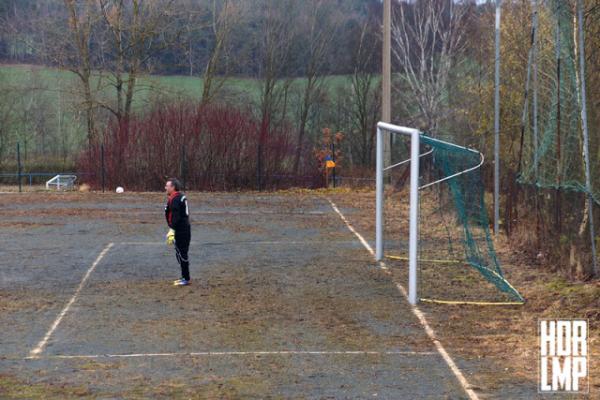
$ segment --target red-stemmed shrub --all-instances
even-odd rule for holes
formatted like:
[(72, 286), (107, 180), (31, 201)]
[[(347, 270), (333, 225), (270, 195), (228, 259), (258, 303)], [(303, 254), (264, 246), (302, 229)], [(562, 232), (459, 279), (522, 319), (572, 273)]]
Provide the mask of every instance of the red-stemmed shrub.
[[(296, 176), (290, 175), (294, 153), (291, 130), (277, 129), (261, 130), (261, 124), (250, 112), (228, 106), (216, 105), (201, 106), (183, 103), (157, 105), (147, 114), (132, 117), (127, 123), (109, 125), (104, 135), (104, 167), (106, 188), (122, 186), (130, 190), (162, 190), (166, 177), (180, 177), (188, 190), (218, 190), (255, 189), (258, 181), (257, 159), (259, 140), (262, 140), (262, 187), (270, 189), (287, 188), (292, 186), (315, 187), (322, 185), (322, 179), (317, 160), (309, 150), (303, 156), (306, 169)], [(82, 153), (78, 163), (78, 170), (86, 175), (88, 183), (98, 189), (101, 185), (101, 142), (97, 141)]]

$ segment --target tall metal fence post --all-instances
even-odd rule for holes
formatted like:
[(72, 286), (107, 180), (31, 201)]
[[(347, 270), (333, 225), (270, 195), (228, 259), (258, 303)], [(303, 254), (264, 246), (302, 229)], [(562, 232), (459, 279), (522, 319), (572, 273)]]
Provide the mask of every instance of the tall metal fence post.
[(332, 160), (334, 164), (333, 168), (332, 169), (333, 187), (334, 188), (336, 188), (336, 168), (335, 164), (336, 160), (335, 155), (335, 137), (332, 141)]
[(185, 190), (186, 188), (186, 158), (185, 147), (182, 143), (181, 148), (181, 153), (180, 170), (180, 174), (182, 182), (183, 189)]
[(19, 190), (19, 192), (22, 192), (21, 176), (22, 172), (21, 160), (20, 153), (20, 143), (17, 143), (17, 150), (16, 148), (17, 154), (17, 169), (18, 167), (17, 175)]
[(494, 96), (494, 234), (499, 235), (499, 213), (500, 191), (500, 111), (500, 44), (501, 14), (501, 6), (502, 0), (496, 0), (495, 27), (495, 73)]
[(106, 192), (105, 191), (105, 161), (104, 146), (102, 143), (101, 148), (101, 177), (102, 193)]
[(592, 270), (593, 276), (598, 276), (598, 263), (596, 251), (593, 210), (594, 205), (589, 152), (589, 138), (587, 114), (586, 84), (585, 71), (585, 52), (584, 29), (583, 0), (577, 0), (578, 34), (580, 76), (581, 116), (582, 130), (584, 142), (583, 150), (584, 156), (585, 170), (586, 190), (587, 194), (589, 227), (591, 239), (592, 265)]
[(257, 189), (258, 191), (262, 191), (262, 172), (263, 166), (262, 159), (263, 149), (262, 142), (262, 138), (259, 138), (258, 150), (257, 155), (257, 164), (256, 177), (257, 185), (256, 183)]

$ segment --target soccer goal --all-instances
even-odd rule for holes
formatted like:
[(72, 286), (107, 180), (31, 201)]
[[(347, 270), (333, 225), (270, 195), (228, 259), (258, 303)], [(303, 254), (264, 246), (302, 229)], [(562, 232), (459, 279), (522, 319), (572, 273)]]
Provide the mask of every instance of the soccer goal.
[[(496, 255), (489, 227), (489, 221), (485, 204), (485, 195), (481, 174), (484, 157), (481, 152), (429, 136), (416, 129), (379, 122), (377, 126), (376, 151), (376, 261), (381, 261), (385, 258), (408, 264), (408, 288), (409, 302), (416, 305), (419, 300), (447, 303), (484, 303), (505, 304), (522, 303), (523, 299), (517, 290), (505, 279)], [(384, 141), (387, 137), (386, 132), (397, 137), (391, 150), (392, 162), (387, 166), (384, 161)], [(385, 188), (384, 173), (390, 174), (388, 180), (392, 184)], [(392, 170), (400, 170), (396, 182), (392, 178)], [(394, 236), (391, 241), (385, 241), (386, 232)], [(420, 294), (425, 288), (428, 293), (424, 296)], [(470, 296), (475, 296), (476, 300), (470, 301)], [(403, 160), (394, 163), (394, 158)]]
[(73, 190), (74, 186), (77, 176), (75, 175), (66, 175), (58, 174), (46, 182), (46, 189), (48, 190), (54, 188), (57, 190)]

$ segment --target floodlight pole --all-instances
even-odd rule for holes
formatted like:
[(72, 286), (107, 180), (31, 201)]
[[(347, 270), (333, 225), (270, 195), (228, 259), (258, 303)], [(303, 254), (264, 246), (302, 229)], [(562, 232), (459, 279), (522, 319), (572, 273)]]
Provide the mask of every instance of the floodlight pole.
[(419, 185), (420, 131), (416, 129), (397, 126), (383, 122), (379, 122), (377, 126), (376, 140), (376, 245), (375, 258), (377, 262), (383, 260), (383, 218), (384, 196), (384, 183), (383, 175), (385, 166), (384, 161), (383, 131), (399, 134), (407, 135), (411, 137), (410, 180), (410, 209), (409, 232), (409, 303), (416, 306), (418, 300), (417, 293), (418, 220), (419, 200)]
[(495, 84), (494, 107), (494, 233), (496, 236), (499, 232), (499, 202), (500, 180), (500, 159), (499, 155), (500, 137), (500, 103), (499, 105), (500, 97), (500, 32), (501, 10), (501, 0), (496, 0), (495, 29)]
[[(383, 0), (383, 25), (382, 58), (382, 121), (384, 122), (391, 123), (391, 0)], [(386, 132), (383, 150), (384, 159), (387, 164), (391, 163), (391, 134), (387, 133)], [(386, 179), (389, 183), (389, 174), (386, 173)]]

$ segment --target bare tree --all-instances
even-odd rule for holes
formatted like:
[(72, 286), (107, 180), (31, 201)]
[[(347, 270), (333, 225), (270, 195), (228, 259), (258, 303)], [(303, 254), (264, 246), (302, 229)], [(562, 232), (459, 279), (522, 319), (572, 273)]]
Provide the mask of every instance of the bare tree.
[(299, 25), (306, 28), (306, 48), (302, 57), (306, 60), (304, 78), (299, 114), (299, 124), (296, 149), (293, 168), (294, 173), (297, 174), (299, 169), (301, 154), (303, 154), (308, 118), (317, 100), (322, 94), (322, 90), (325, 79), (325, 68), (327, 60), (327, 55), (332, 45), (335, 33), (341, 22), (340, 16), (335, 14), (335, 5), (326, 0), (309, 0), (305, 14), (300, 17)]
[[(139, 0), (98, 0), (101, 14), (108, 33), (106, 40), (107, 52), (109, 60), (104, 57), (105, 63), (104, 68), (111, 77), (109, 81), (116, 91), (116, 104), (112, 103), (101, 102), (100, 105), (108, 110), (120, 121), (128, 121), (131, 114), (132, 105), (138, 78), (142, 68), (154, 54), (154, 52), (166, 46), (168, 42), (165, 38), (169, 33), (170, 16), (174, 0), (167, 0), (147, 2)], [(159, 36), (164, 40), (158, 40)]]
[[(64, 9), (54, 9), (54, 14), (39, 19), (40, 28), (47, 40), (38, 50), (53, 64), (66, 68), (77, 76), (79, 84), (71, 94), (78, 98), (86, 119), (88, 146), (98, 138), (99, 126), (104, 119), (99, 119), (104, 114), (114, 116), (119, 122), (128, 120), (131, 114), (135, 93), (140, 90), (138, 81), (140, 73), (149, 69), (151, 57), (171, 43), (174, 30), (170, 28), (176, 19), (171, 9), (175, 0), (159, 0), (148, 2), (137, 0), (63, 0)], [(68, 30), (62, 29), (64, 25), (68, 26)]]
[(86, 0), (82, 7), (78, 7), (78, 2), (74, 0), (63, 0), (68, 13), (68, 20), (69, 32), (67, 41), (58, 41), (57, 46), (67, 46), (66, 49), (56, 47), (52, 53), (59, 62), (59, 65), (67, 65), (70, 70), (78, 76), (80, 83), (82, 101), (86, 116), (88, 146), (90, 146), (97, 136), (96, 123), (96, 112), (97, 106), (93, 88), (92, 76), (93, 66), (91, 50), (92, 31), (99, 18), (97, 17), (95, 0)]
[(373, 44), (380, 40), (376, 32), (379, 28), (374, 18), (371, 16), (362, 22), (357, 33), (357, 46), (354, 52), (353, 63), (353, 72), (351, 78), (351, 110), (352, 135), (348, 135), (348, 140), (351, 147), (353, 160), (363, 165), (371, 165), (374, 147), (375, 127), (379, 114), (380, 100), (380, 79), (376, 73), (376, 65), (375, 60), (379, 60), (377, 53), (380, 46)]
[(392, 29), (393, 53), (401, 68), (400, 77), (410, 90), (410, 97), (417, 105), (420, 113), (415, 117), (417, 123), (430, 132), (435, 132), (438, 128), (440, 120), (445, 114), (444, 103), (447, 96), (446, 90), (450, 72), (464, 49), (465, 23), (468, 7), (452, 0), (418, 0), (414, 1), (400, 1), (397, 5)]
[(225, 62), (225, 70), (218, 79), (217, 74), (220, 62), (222, 63), (227, 49), (233, 28), (240, 20), (242, 13), (241, 9), (242, 5), (239, 0), (222, 0), (222, 4), (218, 7), (218, 0), (213, 0), (211, 17), (212, 15), (211, 27), (214, 40), (212, 49), (204, 70), (203, 79), (203, 83), (202, 104), (210, 102), (215, 94), (220, 90), (226, 81), (227, 75), (227, 63)]
[(259, 64), (257, 76), (260, 87), (259, 109), (261, 122), (261, 132), (257, 149), (257, 188), (261, 190), (264, 172), (263, 159), (263, 147), (273, 123), (276, 112), (280, 111), (280, 121), (284, 121), (287, 105), (287, 94), (291, 83), (289, 67), (290, 52), (293, 38), (295, 34), (291, 18), (294, 13), (295, 2), (290, 0), (262, 0), (255, 3), (256, 8), (260, 14), (261, 26), (256, 32), (257, 51)]

